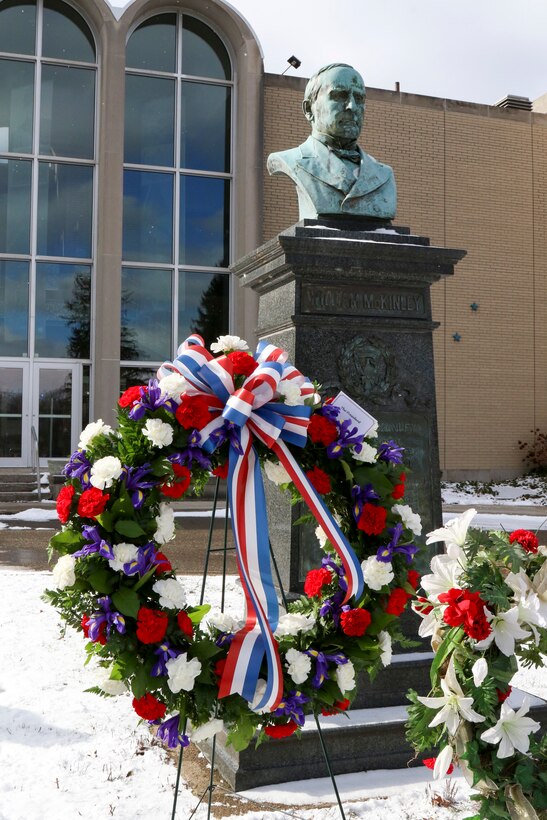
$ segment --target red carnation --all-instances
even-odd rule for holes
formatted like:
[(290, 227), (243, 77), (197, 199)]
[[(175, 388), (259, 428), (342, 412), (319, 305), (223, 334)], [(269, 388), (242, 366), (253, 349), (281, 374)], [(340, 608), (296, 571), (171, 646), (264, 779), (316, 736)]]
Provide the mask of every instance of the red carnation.
[(218, 466), (212, 470), (212, 474), (221, 479), (226, 479), (228, 475), (229, 467), (229, 462), (227, 461), (222, 465)]
[(293, 734), (298, 728), (298, 724), (293, 720), (292, 720), (285, 724), (266, 726), (264, 731), (270, 737), (279, 739), (287, 737)]
[(340, 620), (342, 631), (349, 636), (359, 637), (364, 634), (371, 622), (371, 615), (367, 610), (360, 608), (355, 608), (341, 613)]
[(175, 415), (179, 423), (186, 429), (203, 429), (213, 417), (209, 410), (209, 401), (203, 396), (191, 396), (183, 394), (180, 405), (178, 407)]
[(395, 485), (391, 494), (393, 499), (398, 500), (404, 497), (405, 491), (405, 485), (402, 483)]
[(191, 640), (193, 637), (193, 625), (191, 619), (185, 611), (180, 611), (177, 615), (177, 619), (178, 625), (181, 631)]
[(382, 533), (385, 527), (387, 516), (387, 509), (367, 502), (363, 506), (359, 520), (357, 524), (358, 528), (363, 531), (368, 535), (378, 535)]
[(107, 504), (110, 497), (109, 493), (103, 493), (98, 488), (92, 487), (83, 492), (78, 502), (77, 511), (80, 516), (90, 518), (95, 518), (103, 512)]
[[(107, 642), (107, 639), (105, 634), (106, 628), (106, 622), (102, 622), (99, 626), (99, 630), (98, 635), (94, 642), (97, 642), (104, 646)], [(85, 637), (89, 639), (89, 623), (90, 617), (86, 614), (82, 615), (81, 623), (82, 629)]]
[(399, 482), (404, 484), (406, 480), (406, 475), (403, 471), (399, 476)]
[(147, 644), (158, 643), (163, 639), (167, 629), (169, 620), (168, 615), (159, 610), (155, 610), (145, 607), (140, 607), (137, 617), (137, 629), (136, 631), (137, 637), (142, 643)]
[(498, 702), (503, 703), (510, 695), (512, 691), (512, 687), (509, 685), (506, 690), (501, 690), (497, 688), (496, 689), (497, 694)]
[(420, 575), (418, 571), (412, 569), (407, 572), (407, 579), (408, 583), (412, 586), (415, 591), (418, 588), (420, 580)]
[(71, 484), (63, 487), (60, 491), (56, 501), (56, 508), (59, 520), (63, 523), (66, 523), (69, 517), (71, 509), (73, 497), (74, 497), (75, 489)]
[(172, 466), (175, 477), (172, 483), (164, 483), (160, 488), (162, 494), (171, 498), (178, 499), (186, 492), (191, 482), (192, 476), (190, 470), (186, 466), (174, 463)]
[[(429, 758), (423, 759), (422, 763), (429, 769), (433, 770), (437, 759), (436, 757)], [(449, 776), (454, 770), (452, 762), (446, 772)]]
[(214, 666), (214, 673), (217, 678), (219, 683), (223, 675), (226, 662), (226, 658), (222, 658), (217, 660)]
[(335, 441), (338, 436), (338, 432), (336, 424), (327, 418), (319, 414), (315, 414), (311, 417), (307, 432), (309, 437), (313, 443), (327, 446)]
[(146, 693), (142, 698), (133, 698), (132, 704), (134, 709), (139, 716), (145, 720), (152, 721), (163, 718), (166, 711), (166, 705), (161, 702), (150, 693)]
[(337, 714), (341, 711), (346, 711), (350, 704), (350, 699), (342, 699), (344, 700), (335, 701), (331, 708), (322, 708), (321, 713), (324, 716), (329, 716)]
[(453, 588), (445, 593), (441, 593), (438, 597), (439, 602), (448, 604), (443, 613), (443, 619), (450, 626), (458, 626), (463, 625), (465, 631), (468, 636), (478, 641), (485, 639), (491, 633), (491, 628), (486, 618), (484, 609), (485, 603), (481, 600), (479, 592), (475, 592)]
[(387, 614), (391, 614), (396, 616), (400, 616), (404, 610), (407, 602), (411, 595), (402, 588), (399, 587), (394, 589), (390, 594), (385, 610)]
[(145, 389), (144, 386), (137, 385), (139, 386), (132, 386), (128, 388), (123, 392), (118, 401), (118, 405), (123, 408), (132, 406), (135, 402), (140, 401), (141, 397), (141, 390)]
[(320, 495), (325, 495), (331, 491), (331, 484), (329, 476), (324, 471), (318, 467), (313, 467), (313, 469), (307, 471), (306, 475), (312, 485)]
[(232, 362), (233, 370), (234, 375), (240, 375), (249, 376), (256, 368), (258, 364), (250, 354), (244, 351), (236, 350), (227, 354), (227, 358)]
[(332, 575), (330, 571), (323, 567), (324, 568), (310, 570), (307, 574), (304, 585), (304, 592), (309, 597), (320, 596), (323, 586), (330, 584), (332, 581)]
[(539, 541), (535, 534), (528, 530), (520, 529), (512, 532), (509, 537), (510, 544), (516, 542), (527, 552), (534, 553), (538, 553)]
[(161, 552), (157, 552), (155, 556), (156, 563), (156, 573), (159, 574), (166, 573), (172, 571), (172, 567), (171, 563), (165, 554)]

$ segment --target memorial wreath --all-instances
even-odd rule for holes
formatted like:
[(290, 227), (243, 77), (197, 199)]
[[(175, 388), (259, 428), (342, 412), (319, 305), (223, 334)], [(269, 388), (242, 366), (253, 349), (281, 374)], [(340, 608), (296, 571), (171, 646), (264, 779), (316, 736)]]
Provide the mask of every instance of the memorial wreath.
[(432, 557), (430, 573), (421, 578), (421, 590), (412, 605), (422, 618), (418, 634), (430, 638), (435, 655), (431, 670), (431, 694), (425, 698), (412, 691), (408, 736), (418, 753), (438, 748), (439, 756), (427, 760), (437, 778), (444, 776), (456, 761), (469, 782), (479, 793), (471, 798), (479, 803), (477, 818), (515, 820), (545, 820), (547, 816), (547, 735), (534, 737), (541, 725), (528, 715), (530, 700), (520, 692), (512, 693), (510, 683), (519, 665), (544, 667), (547, 648), (547, 549), (540, 546), (536, 534), (522, 529), (511, 532), (485, 532), (468, 528), (476, 510), (469, 510), (428, 535), (426, 544), (445, 541), (446, 553)]
[[(157, 727), (157, 735), (171, 748), (210, 737), (224, 727), (229, 742), (241, 751), (258, 732), (258, 739), (286, 737), (302, 727), (306, 714), (332, 714), (346, 710), (356, 690), (356, 674), (363, 669), (371, 674), (390, 662), (392, 640), (404, 641), (398, 620), (418, 584), (418, 574), (411, 566), (417, 547), (412, 541), (421, 530), (419, 517), (403, 502), (405, 483), (402, 449), (392, 441), (376, 440), (375, 428), (362, 432), (333, 400), (321, 401), (316, 386), (287, 362), (287, 353), (263, 341), (252, 356), (245, 342), (234, 336), (219, 337), (208, 352), (200, 336), (192, 336), (180, 347), (175, 362), (164, 364), (147, 386), (132, 386), (120, 396), (116, 431), (99, 420), (88, 425), (64, 470), (67, 479), (56, 501), (62, 528), (51, 540), (49, 548), (60, 556), (53, 570), (54, 588), (44, 593), (65, 620), (87, 637), (86, 652), (105, 668), (107, 681), (91, 690), (106, 696), (131, 691), (136, 715)], [(190, 606), (163, 548), (175, 535), (173, 500), (201, 492), (212, 474), (226, 479), (239, 570), (247, 611), (242, 621), (206, 605)], [(303, 595), (280, 614), (270, 567), (270, 552), (261, 466), (267, 477), (307, 506), (325, 553), (320, 566), (307, 574)]]

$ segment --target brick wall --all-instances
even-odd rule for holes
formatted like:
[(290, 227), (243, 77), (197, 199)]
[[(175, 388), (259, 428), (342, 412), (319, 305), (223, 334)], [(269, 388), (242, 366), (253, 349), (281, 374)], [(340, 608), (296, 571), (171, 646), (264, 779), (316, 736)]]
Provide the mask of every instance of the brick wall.
[[(446, 475), (480, 477), (510, 475), (523, 470), (517, 440), (530, 438), (530, 429), (547, 427), (547, 116), (369, 88), (361, 144), (368, 153), (393, 166), (398, 188), (397, 224), (409, 226), (413, 233), (430, 236), (432, 244), (467, 249), (467, 257), (458, 264), (454, 278), (433, 286), (433, 318), (442, 324), (434, 335), (441, 462)], [(269, 153), (297, 145), (309, 135), (309, 125), (300, 111), (305, 80), (266, 74), (264, 97), (264, 164)], [(270, 177), (264, 169), (264, 241), (299, 219), (293, 182), (284, 177)], [(455, 332), (462, 336), (459, 342), (452, 340)]]

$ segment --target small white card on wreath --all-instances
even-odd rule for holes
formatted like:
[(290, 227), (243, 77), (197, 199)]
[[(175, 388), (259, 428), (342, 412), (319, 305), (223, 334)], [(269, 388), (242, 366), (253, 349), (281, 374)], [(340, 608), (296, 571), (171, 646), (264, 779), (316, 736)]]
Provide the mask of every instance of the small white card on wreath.
[(342, 420), (349, 419), (357, 426), (359, 434), (365, 436), (370, 429), (377, 423), (377, 420), (346, 394), (342, 390), (334, 399), (332, 403), (341, 409), (339, 418)]

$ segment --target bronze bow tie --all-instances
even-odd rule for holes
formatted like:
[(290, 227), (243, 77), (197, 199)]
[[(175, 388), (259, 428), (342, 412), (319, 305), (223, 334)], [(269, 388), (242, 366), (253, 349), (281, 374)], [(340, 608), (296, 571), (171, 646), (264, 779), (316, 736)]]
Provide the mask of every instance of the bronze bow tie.
[(359, 151), (355, 149), (345, 149), (329, 146), (330, 150), (338, 157), (343, 160), (348, 160), (356, 164), (360, 164), (361, 158)]

